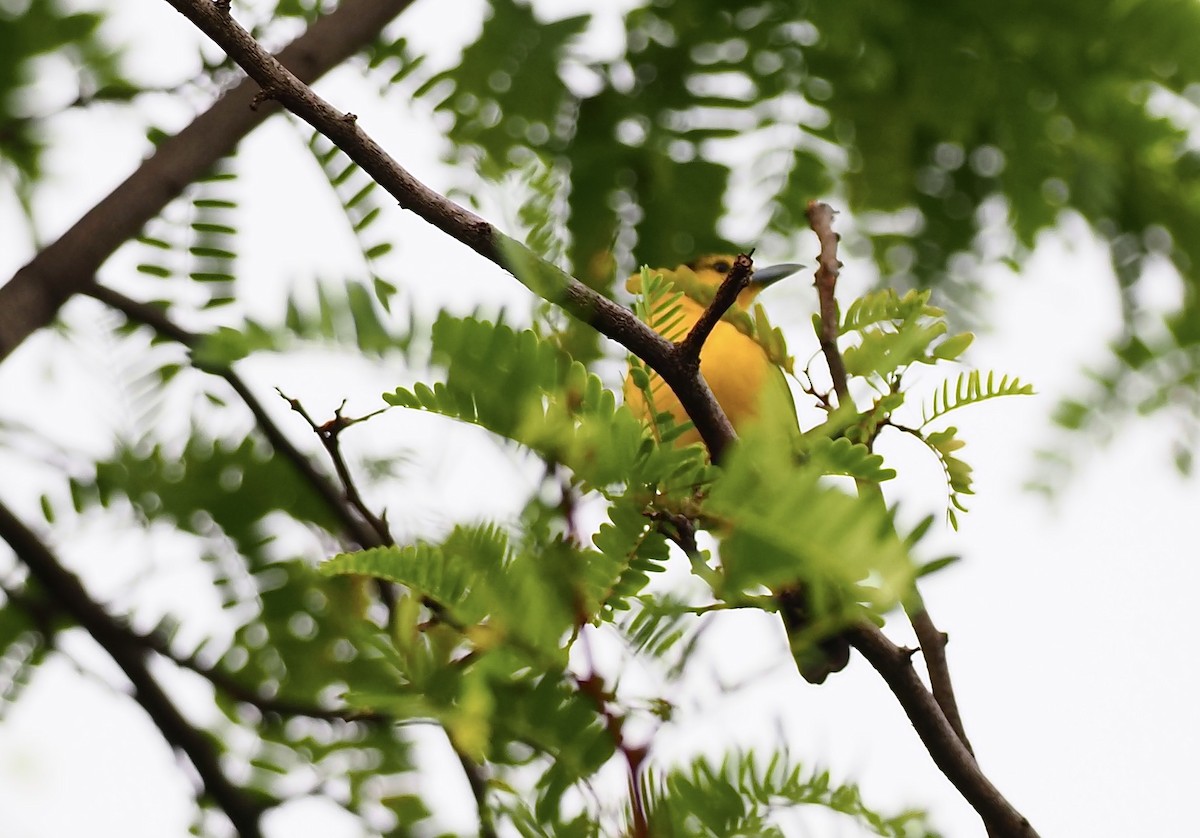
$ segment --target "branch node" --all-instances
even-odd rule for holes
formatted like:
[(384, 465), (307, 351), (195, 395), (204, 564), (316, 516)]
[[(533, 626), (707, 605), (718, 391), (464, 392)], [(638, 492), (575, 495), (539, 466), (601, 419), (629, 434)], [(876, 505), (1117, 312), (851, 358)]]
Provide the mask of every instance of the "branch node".
[(277, 99), (279, 94), (279, 89), (273, 86), (263, 86), (254, 96), (249, 106), (252, 111), (257, 111), (260, 105), (268, 101)]

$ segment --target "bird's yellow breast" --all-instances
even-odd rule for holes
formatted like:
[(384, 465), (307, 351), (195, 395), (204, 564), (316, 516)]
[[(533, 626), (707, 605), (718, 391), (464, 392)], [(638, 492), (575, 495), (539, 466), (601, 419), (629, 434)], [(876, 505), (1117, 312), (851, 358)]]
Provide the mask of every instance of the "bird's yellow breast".
[[(765, 400), (768, 396), (786, 400), (787, 405), (792, 406), (791, 394), (781, 370), (773, 364), (760, 344), (729, 322), (722, 320), (717, 323), (701, 349), (699, 370), (736, 431), (742, 433), (762, 415)], [(624, 386), (625, 401), (634, 412), (648, 419), (655, 413), (669, 412), (678, 424), (688, 421), (686, 411), (665, 382), (651, 372), (649, 388), (654, 409), (648, 405), (645, 393), (627, 376)], [(705, 310), (705, 306), (684, 295), (679, 302), (681, 316), (670, 337), (678, 339), (687, 334)], [(724, 274), (702, 266), (693, 272), (703, 282), (716, 285), (724, 278)], [(699, 435), (693, 428), (681, 436), (678, 443), (685, 445), (701, 441)], [(794, 407), (790, 421), (795, 426)], [(631, 288), (636, 284), (631, 277)]]

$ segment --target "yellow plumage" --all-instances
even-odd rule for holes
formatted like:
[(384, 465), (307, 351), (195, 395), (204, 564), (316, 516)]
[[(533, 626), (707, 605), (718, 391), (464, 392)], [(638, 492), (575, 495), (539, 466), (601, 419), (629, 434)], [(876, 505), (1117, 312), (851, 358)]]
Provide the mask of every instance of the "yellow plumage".
[[(727, 316), (716, 324), (701, 350), (701, 373), (735, 429), (741, 433), (761, 419), (769, 418), (789, 435), (797, 433), (795, 406), (782, 370), (771, 360), (761, 344), (732, 322), (740, 317), (748, 326), (748, 310), (756, 296), (768, 285), (800, 269), (800, 265), (781, 265), (756, 271)], [(661, 332), (669, 325), (667, 338), (681, 340), (702, 315), (712, 295), (731, 270), (735, 258), (726, 256), (706, 256), (672, 270), (652, 269), (651, 274), (660, 274), (677, 291), (682, 292), (678, 314), (665, 325), (652, 324)], [(626, 402), (635, 413), (648, 419), (655, 413), (669, 412), (678, 424), (689, 421), (684, 408), (661, 378), (651, 372), (649, 388), (653, 411), (648, 404), (646, 395), (630, 376), (625, 380), (624, 395)], [(641, 273), (631, 276), (626, 287), (635, 294), (641, 291)], [(679, 437), (679, 445), (701, 441), (693, 428)]]

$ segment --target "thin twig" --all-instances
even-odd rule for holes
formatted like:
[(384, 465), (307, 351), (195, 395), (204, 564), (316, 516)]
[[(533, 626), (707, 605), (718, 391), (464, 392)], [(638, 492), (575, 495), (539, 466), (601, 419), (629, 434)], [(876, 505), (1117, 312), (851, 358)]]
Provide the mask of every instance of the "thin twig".
[(678, 343), (677, 356), (685, 363), (698, 365), (702, 348), (712, 330), (737, 299), (740, 293), (748, 286), (753, 274), (753, 263), (749, 254), (739, 254), (730, 271), (719, 287), (712, 301), (698, 319), (686, 337)]
[[(229, 367), (205, 370), (224, 379), (242, 400), (255, 418), (256, 424), (276, 452), (290, 462), (304, 480), (323, 500), (339, 521), (348, 540), (363, 547), (377, 546), (375, 529), (345, 502), (345, 498), (331, 479), (314, 466), (310, 459), (292, 443), (239, 375)], [(87, 294), (121, 312), (131, 321), (143, 323), (158, 333), (192, 349), (201, 341), (202, 337), (183, 328), (173, 321), (158, 307), (134, 300), (104, 285), (94, 284), (87, 289)]]
[(625, 758), (632, 819), (630, 838), (649, 838), (650, 826), (644, 798), (641, 787), (641, 772), (649, 751), (645, 745), (631, 745), (624, 733), (625, 717), (613, 711), (609, 706), (613, 697), (604, 684), (596, 669), (586, 630), (584, 626), (579, 635), (583, 656), (588, 668), (587, 675), (575, 678), (576, 687), (592, 701), (605, 723), (605, 727), (616, 749)]
[(385, 516), (376, 515), (362, 497), (340, 449), (340, 433), (363, 419), (345, 417), (342, 412), (345, 406), (344, 402), (337, 408), (333, 419), (319, 424), (312, 418), (299, 400), (288, 396), (276, 388), (281, 398), (287, 401), (292, 410), (301, 415), (320, 440), (331, 460), (342, 486), (345, 499), (360, 517), (367, 521), (373, 532), (373, 536), (364, 546), (382, 546), (394, 544)]
[(927, 610), (916, 585), (910, 595), (914, 602), (905, 604), (905, 611), (916, 635), (928, 672), (933, 695), (939, 706), (966, 749), (973, 754), (973, 749), (967, 737), (955, 697), (946, 654), (947, 635), (937, 628)]
[(151, 674), (147, 660), (148, 650), (131, 641), (130, 633), (88, 594), (80, 580), (60, 563), (49, 548), (4, 505), (0, 503), (0, 535), (11, 547), (33, 576), (112, 658), (133, 685), (135, 698), (170, 745), (186, 755), (200, 779), (203, 790), (229, 818), (241, 838), (260, 838), (260, 816), (275, 803), (264, 797), (253, 796), (233, 783), (222, 770), (219, 752), (207, 735), (187, 721)]
[[(1033, 835), (1032, 829), (980, 772), (957, 706), (945, 652), (946, 638), (933, 621), (914, 582), (905, 610), (919, 641), (929, 674), (932, 692), (926, 688), (912, 668), (909, 654), (895, 645), (871, 625), (854, 629), (845, 636), (876, 668), (892, 688), (936, 762), (983, 817), (990, 836)], [(815, 201), (808, 204), (807, 217), (821, 244), (815, 283), (819, 296), (820, 319), (819, 342), (828, 366), (840, 407), (849, 404), (848, 374), (837, 343), (839, 318), (835, 292), (841, 265), (837, 251), (840, 236), (832, 228), (835, 213), (829, 205)], [(884, 503), (877, 486), (860, 481), (860, 491), (880, 504)], [(948, 747), (943, 735), (947, 729), (957, 738), (957, 748)], [(1023, 831), (1011, 831), (1016, 822)]]
[[(808, 220), (820, 243), (820, 253), (815, 285), (818, 291), (821, 322), (819, 341), (828, 365), (840, 406), (846, 405), (849, 398), (847, 373), (838, 345), (838, 310), (835, 293), (841, 265), (837, 251), (840, 237), (832, 228), (835, 211), (827, 204), (810, 201), (807, 211)], [(967, 750), (972, 752), (955, 699), (944, 649), (946, 636), (935, 627), (915, 585), (912, 595), (916, 604), (906, 611), (919, 640), (929, 673), (934, 696), (943, 713)]]

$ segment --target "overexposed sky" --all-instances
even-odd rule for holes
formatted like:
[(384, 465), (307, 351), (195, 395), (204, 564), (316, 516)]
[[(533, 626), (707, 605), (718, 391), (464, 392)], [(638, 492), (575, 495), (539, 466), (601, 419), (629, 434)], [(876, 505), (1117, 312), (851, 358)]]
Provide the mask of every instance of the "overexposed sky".
[[(1200, 577), (1194, 534), (1199, 485), (1173, 472), (1167, 421), (1153, 417), (1120, 431), (1107, 447), (1085, 445), (1073, 479), (1053, 501), (1021, 489), (1036, 471), (1033, 451), (1055, 441), (1048, 417), (1056, 397), (1080, 384), (1082, 367), (1103, 362), (1105, 342), (1117, 329), (1117, 301), (1106, 261), (1079, 224), (1047, 237), (1021, 276), (999, 268), (989, 272), (988, 331), (969, 355), (973, 366), (1015, 374), (1034, 383), (1041, 396), (995, 401), (956, 415), (978, 488), (958, 532), (938, 531), (929, 553), (957, 552), (964, 560), (925, 583), (925, 596), (936, 621), (952, 637), (949, 652), (965, 722), (985, 772), (1045, 836), (1179, 835), (1194, 820), (1190, 796), (1200, 778), (1200, 665), (1193, 650), (1191, 608)], [(729, 746), (772, 745), (784, 736), (796, 757), (860, 784), (867, 802), (884, 808), (927, 807), (946, 836), (982, 836), (975, 815), (937, 771), (879, 678), (860, 658), (820, 689), (802, 683), (788, 662), (782, 634), (769, 616), (731, 612), (708, 631), (676, 724), (657, 733), (652, 756), (663, 761)], [(88, 638), (69, 634), (64, 656), (45, 666), (0, 726), (0, 836), (182, 836), (190, 813), (188, 780), (137, 705), (105, 686), (122, 678)], [(0, 366), (0, 423), (24, 423), (55, 439), (62, 453), (22, 444), (17, 454), (0, 454), (3, 501), (34, 523), (41, 491), (65, 498), (61, 472), (86, 461), (71, 451), (102, 452), (113, 430), (137, 419), (137, 404), (123, 384), (142, 350), (107, 338), (108, 313), (92, 301), (75, 300), (66, 309), (71, 338), (43, 331)], [(352, 244), (303, 147), (306, 136), (276, 117), (241, 146), (238, 191), (245, 209), (238, 303), (257, 315), (271, 317), (283, 291), (316, 275), (330, 281), (362, 273)], [(522, 455), (489, 444), (481, 430), (395, 410), (351, 438), (360, 451), (409, 451), (412, 477), (380, 494), (400, 537), (437, 533), (457, 518), (511, 515), (511, 482), (534, 480)], [(188, 543), (166, 532), (112, 536), (107, 518), (66, 520), (52, 538), (66, 560), (104, 601), (154, 614), (183, 613), (196, 637), (221, 624), (219, 604), (196, 587), (203, 575), (187, 568)], [(36, 199), (41, 235), (51, 239), (125, 176), (147, 152), (140, 120), (102, 105), (57, 121), (51, 181)], [(409, 214), (394, 210), (388, 222), (400, 247), (386, 264), (408, 303), (424, 313), (525, 306), (528, 292), (513, 279)], [(411, 370), (313, 354), (252, 360), (240, 368), (295, 438), (309, 445), (305, 430), (271, 394), (277, 385), (321, 415), (349, 396), (351, 413), (375, 408), (380, 392), (412, 380)], [(465, 179), (438, 162), (438, 129), (421, 104), (412, 109), (400, 93), (379, 104), (354, 68), (342, 68), (317, 88), (427, 183), (442, 190)], [(191, 26), (165, 5), (110, 0), (120, 13), (112, 28), (140, 72), (178, 78), (190, 73)], [(480, 26), (478, 1), (447, 22), (443, 5), (424, 0), (401, 17), (401, 28), (444, 63)], [(901, 441), (884, 449), (905, 475), (891, 490), (914, 520), (944, 501), (939, 466), (923, 453)], [(433, 730), (421, 747), (431, 767), (419, 782), (440, 792), (439, 823), (465, 830), (458, 768)], [(356, 836), (349, 823), (318, 803), (302, 803), (271, 815), (266, 829), (271, 836)], [(806, 281), (775, 286), (762, 301), (782, 318), (796, 356), (806, 356), (812, 290)], [(154, 283), (133, 273), (139, 254), (126, 248), (101, 271), (103, 280), (145, 299)], [(168, 685), (198, 722), (205, 719), (205, 684), (163, 670)], [(192, 110), (163, 96), (145, 102), (143, 118), (178, 129)], [(0, 251), (0, 278), (9, 277), (31, 254), (15, 234)], [(595, 33), (598, 53), (619, 33), (611, 9)], [(850, 261), (844, 273), (847, 292), (870, 281), (867, 269)], [(837, 837), (859, 834), (823, 818), (808, 834)], [(168, 405), (164, 426), (185, 428), (190, 405)], [(0, 230), (20, 230), (19, 219), (0, 194)], [(811, 263), (817, 246), (808, 236), (796, 253), (776, 255)], [(536, 3), (556, 16), (586, 4)], [(57, 71), (47, 68), (45, 92), (52, 101)], [(100, 675), (80, 675), (66, 657)], [(432, 260), (442, 275), (426, 276)]]

